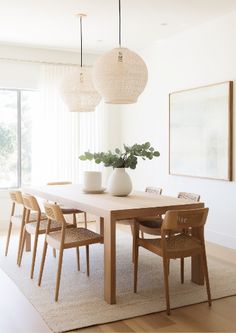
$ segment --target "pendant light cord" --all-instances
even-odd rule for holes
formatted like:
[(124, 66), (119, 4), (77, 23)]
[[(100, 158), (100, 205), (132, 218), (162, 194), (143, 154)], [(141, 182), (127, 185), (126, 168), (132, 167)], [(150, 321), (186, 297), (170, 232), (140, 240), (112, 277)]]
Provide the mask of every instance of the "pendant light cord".
[(119, 0), (119, 47), (121, 47), (121, 0)]
[(82, 53), (82, 15), (80, 15), (80, 47), (81, 51), (80, 58), (80, 66), (82, 67), (83, 66)]

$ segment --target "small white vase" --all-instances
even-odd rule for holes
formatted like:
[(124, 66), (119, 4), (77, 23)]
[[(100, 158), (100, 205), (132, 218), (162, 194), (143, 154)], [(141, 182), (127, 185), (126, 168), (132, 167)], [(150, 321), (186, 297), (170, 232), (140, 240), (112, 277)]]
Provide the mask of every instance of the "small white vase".
[(132, 183), (130, 177), (126, 171), (125, 168), (115, 168), (109, 179), (108, 184), (108, 191), (111, 195), (118, 196), (127, 196), (132, 190)]

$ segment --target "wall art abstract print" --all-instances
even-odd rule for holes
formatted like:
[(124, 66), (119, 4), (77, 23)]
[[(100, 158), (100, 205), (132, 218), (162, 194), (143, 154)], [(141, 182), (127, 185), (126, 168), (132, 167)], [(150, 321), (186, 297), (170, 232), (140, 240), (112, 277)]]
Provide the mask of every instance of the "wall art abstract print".
[(169, 95), (169, 173), (173, 175), (177, 175), (197, 177), (232, 181), (232, 119), (233, 97), (233, 81), (225, 82), (197, 88), (174, 92)]

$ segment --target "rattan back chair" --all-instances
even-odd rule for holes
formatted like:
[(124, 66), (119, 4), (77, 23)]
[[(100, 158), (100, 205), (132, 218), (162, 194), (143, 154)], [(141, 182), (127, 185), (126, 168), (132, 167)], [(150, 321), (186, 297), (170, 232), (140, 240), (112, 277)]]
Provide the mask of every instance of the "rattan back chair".
[[(46, 230), (47, 222), (47, 218), (45, 214), (46, 213), (42, 213), (39, 205), (37, 200), (34, 196), (27, 194), (22, 194), (23, 202), (25, 210), (25, 217), (21, 244), (19, 257), (18, 262), (19, 267), (22, 261), (24, 247), (26, 239), (26, 234), (34, 235), (34, 243), (33, 248), (31, 265), (30, 278), (33, 278), (37, 250), (38, 240), (38, 236), (41, 234), (45, 234)], [(53, 230), (60, 230), (60, 226), (57, 222), (53, 221)], [(33, 212), (35, 218), (33, 222), (31, 218)]]
[[(47, 250), (48, 244), (59, 251), (58, 268), (57, 273), (55, 295), (55, 301), (58, 301), (61, 274), (63, 255), (64, 249), (75, 248), (77, 249), (81, 246), (86, 246), (87, 277), (89, 274), (89, 245), (97, 243), (101, 243), (103, 240), (102, 236), (86, 228), (78, 228), (68, 229), (66, 223), (64, 216), (60, 207), (56, 204), (45, 203), (45, 212), (47, 216), (48, 220), (48, 224), (46, 232), (42, 258), (41, 263), (38, 283), (39, 287), (41, 284)], [(61, 225), (60, 231), (52, 232), (51, 225), (52, 221), (55, 221)]]
[(170, 312), (169, 281), (168, 282), (169, 275), (169, 261), (172, 259), (199, 256), (201, 257), (202, 267), (206, 283), (207, 292), (209, 307), (211, 304), (211, 296), (209, 279), (208, 274), (207, 262), (204, 237), (204, 228), (208, 213), (208, 208), (199, 208), (201, 209), (179, 210), (168, 211), (165, 216), (161, 229), (161, 238), (151, 239), (147, 239), (139, 238), (139, 224), (136, 220), (135, 227), (135, 243), (134, 266), (134, 292), (137, 292), (138, 252), (140, 246), (162, 257), (163, 263), (165, 290), (167, 313), (169, 316)]
[[(161, 232), (161, 228), (163, 221), (163, 217), (161, 216), (157, 216), (155, 217), (147, 217), (139, 218), (138, 220), (140, 224), (141, 235), (143, 239), (144, 237), (144, 233), (149, 234), (147, 235), (159, 236), (160, 238)], [(190, 200), (194, 202), (199, 202), (200, 200), (200, 195), (198, 194), (186, 192), (179, 192), (178, 197), (178, 198), (183, 199)], [(182, 283), (184, 283), (184, 258), (181, 258), (180, 271), (181, 284)]]

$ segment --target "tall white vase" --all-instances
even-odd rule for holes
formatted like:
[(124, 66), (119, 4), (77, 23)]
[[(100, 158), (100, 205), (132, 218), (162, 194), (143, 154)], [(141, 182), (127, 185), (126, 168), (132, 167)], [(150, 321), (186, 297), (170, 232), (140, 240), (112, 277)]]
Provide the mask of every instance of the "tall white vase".
[(132, 190), (132, 183), (130, 177), (126, 171), (125, 168), (115, 168), (109, 179), (108, 184), (108, 192), (113, 195), (116, 196), (127, 196)]

